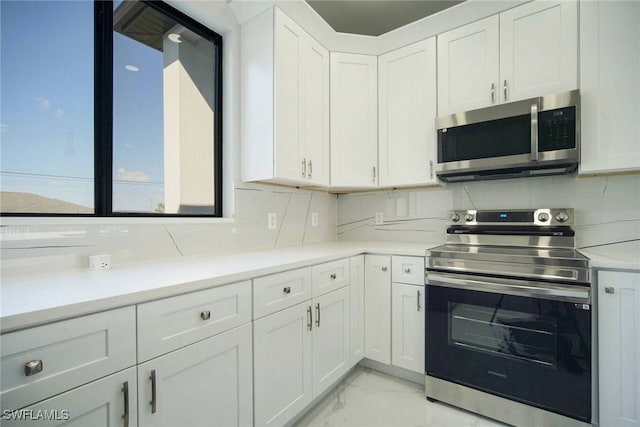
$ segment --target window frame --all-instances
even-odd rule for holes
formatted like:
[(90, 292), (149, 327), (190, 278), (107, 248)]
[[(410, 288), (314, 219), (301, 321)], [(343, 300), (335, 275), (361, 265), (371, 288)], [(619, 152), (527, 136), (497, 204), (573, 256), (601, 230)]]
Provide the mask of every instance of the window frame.
[(223, 216), (223, 92), (223, 39), (221, 35), (163, 1), (153, 0), (137, 0), (169, 17), (190, 30), (211, 42), (214, 47), (214, 66), (212, 78), (214, 79), (214, 138), (212, 142), (214, 146), (214, 214), (173, 214), (149, 212), (113, 212), (113, 197), (113, 11), (113, 0), (94, 0), (94, 159), (94, 213), (0, 212), (0, 217), (31, 217), (100, 218), (116, 217), (123, 218), (219, 218)]

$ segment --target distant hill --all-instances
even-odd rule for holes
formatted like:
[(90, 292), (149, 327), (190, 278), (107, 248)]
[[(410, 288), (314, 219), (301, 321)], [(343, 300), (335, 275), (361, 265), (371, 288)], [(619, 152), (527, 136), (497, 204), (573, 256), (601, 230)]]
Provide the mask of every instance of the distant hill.
[(87, 214), (93, 214), (93, 209), (88, 207), (68, 202), (62, 200), (49, 198), (30, 193), (14, 192), (0, 191), (0, 211), (4, 213), (39, 213), (46, 214), (50, 213)]

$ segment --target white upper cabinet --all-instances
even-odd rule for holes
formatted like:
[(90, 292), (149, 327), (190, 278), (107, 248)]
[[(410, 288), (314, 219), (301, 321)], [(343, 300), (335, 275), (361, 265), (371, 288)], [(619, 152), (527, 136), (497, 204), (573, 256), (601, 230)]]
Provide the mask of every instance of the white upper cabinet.
[(577, 1), (534, 1), (504, 12), (500, 14), (500, 100), (506, 102), (536, 97), (541, 95), (561, 92), (578, 88), (577, 74), (578, 54), (578, 13)]
[(506, 11), (498, 15), (487, 18), (444, 33), (438, 36), (438, 115), (445, 115), (489, 106), (493, 104), (521, 100), (543, 95), (576, 89), (578, 85), (578, 2), (571, 0), (556, 1), (534, 1)]
[(329, 182), (329, 53), (298, 25), (277, 8), (271, 8), (243, 25), (241, 41), (242, 127), (242, 181), (268, 181), (287, 184), (328, 186)]
[(444, 115), (481, 108), (498, 102), (498, 60), (499, 55), (498, 16), (496, 15), (461, 27), (442, 34), (437, 37), (438, 69), (438, 115)]
[(580, 11), (580, 39), (581, 53), (580, 57), (581, 101), (581, 156), (580, 173), (590, 174), (594, 173), (637, 170), (640, 168), (640, 1), (617, 1), (613, 2), (599, 1), (581, 2)]
[(331, 53), (331, 187), (376, 187), (378, 183), (378, 141), (377, 137), (378, 119), (377, 109), (378, 101), (377, 56), (339, 53)]
[(380, 168), (379, 179), (380, 187), (405, 186), (436, 183), (434, 168), (436, 161), (436, 133), (435, 128), (436, 106), (436, 46), (435, 37), (393, 51), (378, 58), (379, 80), (379, 164)]

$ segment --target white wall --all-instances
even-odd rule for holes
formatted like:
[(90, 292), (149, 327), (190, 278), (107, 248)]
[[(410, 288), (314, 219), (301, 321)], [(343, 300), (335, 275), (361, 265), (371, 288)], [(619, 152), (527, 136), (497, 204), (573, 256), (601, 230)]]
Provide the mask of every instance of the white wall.
[[(515, 209), (538, 208), (575, 208), (576, 244), (578, 248), (593, 247), (632, 240), (640, 240), (640, 175), (588, 178), (577, 178), (573, 176), (560, 176), (449, 184), (445, 188), (418, 190), (404, 190), (342, 195), (338, 198), (338, 240), (363, 240), (421, 242), (432, 244), (444, 243), (446, 211), (453, 209)], [(383, 212), (385, 220), (383, 225), (375, 225), (374, 212)]]

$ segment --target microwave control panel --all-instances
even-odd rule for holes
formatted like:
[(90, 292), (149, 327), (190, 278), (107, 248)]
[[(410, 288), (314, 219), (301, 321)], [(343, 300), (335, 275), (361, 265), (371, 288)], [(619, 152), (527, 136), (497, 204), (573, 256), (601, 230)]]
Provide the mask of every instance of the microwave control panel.
[(538, 136), (539, 152), (576, 148), (576, 107), (572, 106), (563, 108), (545, 111), (538, 113), (538, 119), (539, 123), (538, 128)]

